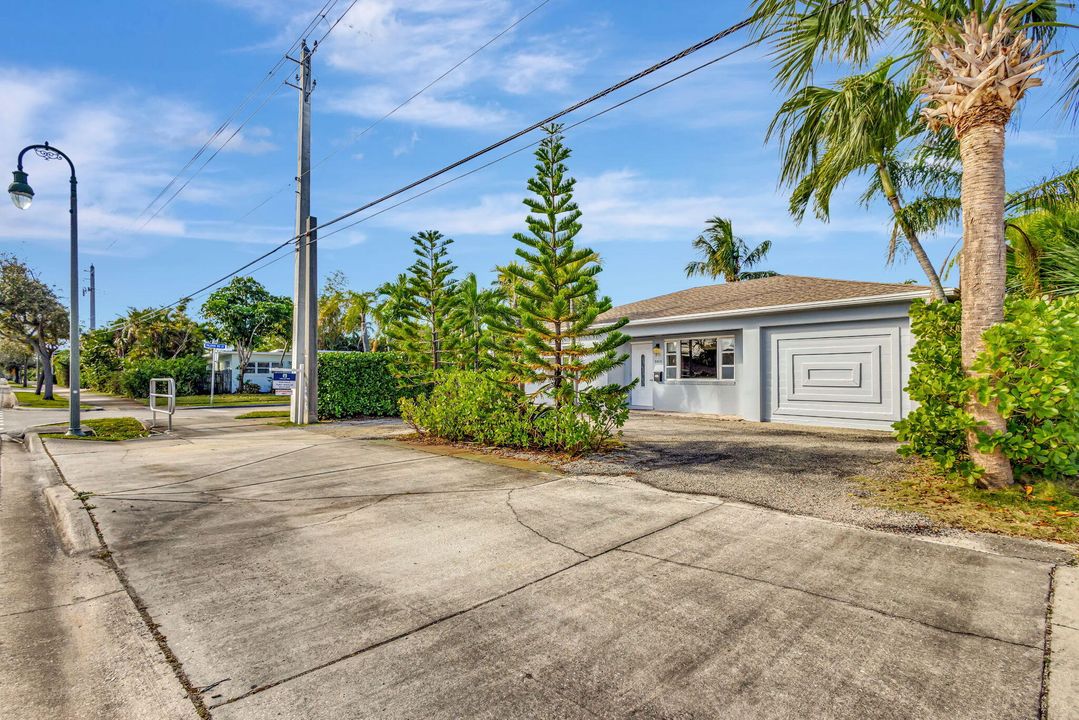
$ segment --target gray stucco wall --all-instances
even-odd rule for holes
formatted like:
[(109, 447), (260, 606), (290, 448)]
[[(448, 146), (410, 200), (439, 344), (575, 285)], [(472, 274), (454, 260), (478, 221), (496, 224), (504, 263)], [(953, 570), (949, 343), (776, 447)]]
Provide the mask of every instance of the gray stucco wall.
[[(679, 320), (671, 322), (639, 321), (628, 324), (623, 330), (635, 342), (662, 343), (668, 339), (730, 334), (736, 337), (735, 380), (667, 380), (652, 383), (652, 408), (658, 410), (739, 416), (750, 421), (768, 420), (822, 425), (890, 429), (892, 420), (807, 416), (773, 413), (775, 387), (769, 384), (771, 362), (770, 343), (777, 333), (796, 334), (800, 331), (833, 330), (839, 334), (865, 331), (869, 336), (889, 332), (898, 337), (897, 376), (881, 379), (890, 383), (900, 417), (910, 411), (910, 400), (904, 390), (909, 374), (908, 356), (911, 343), (908, 312), (910, 301), (904, 301), (823, 309)], [(633, 358), (618, 371), (612, 371), (610, 380), (627, 383), (634, 378)], [(627, 344), (623, 349), (628, 353), (631, 345)]]

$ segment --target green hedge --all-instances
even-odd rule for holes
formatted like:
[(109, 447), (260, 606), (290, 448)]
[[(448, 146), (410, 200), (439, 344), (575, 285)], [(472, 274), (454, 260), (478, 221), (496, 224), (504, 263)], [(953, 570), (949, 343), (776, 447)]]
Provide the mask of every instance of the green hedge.
[(979, 473), (965, 452), (965, 432), (976, 425), (972, 417), (962, 409), (973, 393), (983, 404), (995, 400), (1003, 417), (1007, 420), (1007, 431), (993, 434), (979, 433), (981, 447), (987, 451), (999, 448), (1012, 462), (1019, 475), (1027, 474), (1052, 480), (1079, 474), (1079, 296), (1051, 300), (1008, 298), (1005, 322), (989, 329), (984, 336), (986, 348), (973, 364), (980, 377), (965, 378), (960, 361), (960, 305), (917, 302), (911, 308), (911, 326), (916, 340), (910, 355), (913, 365), (907, 390), (919, 406), (895, 426), (898, 439), (905, 444), (899, 452), (928, 458), (946, 473), (973, 478)]
[(537, 404), (515, 385), (491, 371), (452, 371), (435, 373), (435, 385), (429, 395), (400, 401), (402, 418), (419, 432), (446, 440), (476, 442), (489, 445), (554, 450), (574, 455), (599, 449), (606, 445), (628, 418), (629, 413), (625, 389), (615, 385), (585, 390), (578, 394), (578, 403), (557, 409), (551, 405)]
[(177, 396), (204, 394), (208, 390), (209, 374), (209, 366), (204, 358), (196, 356), (189, 356), (169, 359), (145, 359), (126, 363), (114, 379), (119, 393), (132, 398), (144, 398), (149, 396), (149, 383), (152, 378), (170, 377), (175, 379)]
[(413, 394), (405, 389), (390, 371), (391, 354), (387, 353), (371, 352), (319, 352), (318, 357), (318, 413), (320, 418), (340, 418), (360, 416), (398, 416), (398, 401)]

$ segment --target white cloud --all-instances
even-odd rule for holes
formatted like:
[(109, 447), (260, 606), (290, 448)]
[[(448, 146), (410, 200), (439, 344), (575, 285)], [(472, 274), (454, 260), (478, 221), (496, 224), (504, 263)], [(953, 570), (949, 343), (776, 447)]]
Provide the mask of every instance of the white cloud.
[[(500, 126), (505, 124), (510, 116), (506, 111), (490, 104), (479, 105), (460, 100), (442, 99), (424, 93), (393, 115), (397, 120), (437, 127), (454, 128), (470, 128)], [(328, 98), (327, 105), (331, 109), (373, 119), (380, 118), (398, 105), (403, 98), (398, 99), (389, 87), (373, 86), (355, 90), (349, 93)]]
[[(133, 90), (115, 90), (91, 76), (68, 71), (28, 71), (22, 68), (0, 68), (0, 94), (11, 109), (0, 124), (0, 154), (12, 158), (24, 145), (48, 140), (74, 160), (78, 177), (80, 242), (85, 253), (146, 251), (146, 238), (184, 236), (185, 223), (170, 216), (173, 208), (140, 229), (137, 216), (207, 136), (206, 129), (214, 124), (210, 114), (193, 104), (175, 97), (147, 95)], [(48, 162), (31, 154), (24, 162), (37, 196), (33, 209), (0, 224), (0, 238), (66, 243), (69, 233), (67, 212), (68, 170), (64, 162)], [(252, 183), (228, 182), (206, 173), (186, 188), (180, 198), (186, 204), (221, 205), (252, 194)], [(224, 152), (261, 153), (273, 147), (270, 129), (256, 126), (237, 136)]]
[[(394, 121), (450, 128), (487, 128), (505, 125), (509, 114), (492, 100), (476, 102), (475, 94), (497, 89), (514, 97), (529, 93), (560, 93), (569, 90), (571, 83), (586, 67), (597, 44), (581, 42), (588, 29), (580, 28), (555, 36), (536, 35), (533, 24), (542, 17), (542, 10), (469, 59), (474, 52), (523, 16), (524, 8), (508, 0), (359, 0), (322, 44), (317, 56), (320, 67), (328, 66), (342, 73), (333, 80), (335, 87), (349, 86), (358, 77), (363, 85), (329, 94), (329, 108), (375, 120), (460, 62), (468, 60), (393, 116)], [(292, 42), (308, 23), (318, 7), (307, 3), (299, 9), (287, 2), (256, 3), (251, 0), (221, 0), (252, 12), (256, 18), (284, 28), (267, 47), (280, 48)], [(312, 35), (318, 37), (337, 17), (332, 14)]]
[[(624, 169), (579, 178), (574, 197), (583, 213), (581, 241), (587, 243), (606, 243), (622, 241), (639, 241), (687, 243), (700, 232), (708, 218), (717, 215), (732, 218), (737, 233), (752, 241), (789, 239), (804, 242), (822, 241), (839, 233), (862, 233), (876, 237), (883, 232), (882, 219), (860, 211), (847, 218), (837, 218), (827, 225), (808, 219), (800, 226), (788, 217), (786, 197), (772, 192), (697, 191), (683, 183), (650, 179), (634, 170)], [(412, 231), (419, 227), (434, 227), (450, 235), (508, 236), (522, 229), (527, 210), (521, 203), (523, 192), (483, 194), (477, 202), (463, 206), (425, 206), (388, 213), (378, 223), (405, 231)]]
[(396, 157), (409, 153), (416, 145), (420, 138), (417, 131), (413, 130), (409, 139), (397, 145), (394, 149), (392, 155)]

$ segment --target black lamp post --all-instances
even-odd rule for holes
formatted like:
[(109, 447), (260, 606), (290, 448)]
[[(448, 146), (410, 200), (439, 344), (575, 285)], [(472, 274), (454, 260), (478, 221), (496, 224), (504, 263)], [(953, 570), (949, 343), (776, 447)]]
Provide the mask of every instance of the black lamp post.
[(71, 170), (70, 183), (70, 293), (69, 330), (70, 357), (69, 398), (69, 435), (82, 435), (80, 415), (80, 346), (78, 308), (79, 289), (78, 266), (77, 201), (77, 183), (74, 165), (69, 157), (46, 142), (42, 145), (29, 145), (19, 153), (14, 178), (8, 189), (11, 198), (16, 207), (22, 210), (29, 209), (35, 193), (28, 183), (28, 174), (23, 169), (23, 158), (28, 151), (32, 150), (45, 160), (66, 160)]

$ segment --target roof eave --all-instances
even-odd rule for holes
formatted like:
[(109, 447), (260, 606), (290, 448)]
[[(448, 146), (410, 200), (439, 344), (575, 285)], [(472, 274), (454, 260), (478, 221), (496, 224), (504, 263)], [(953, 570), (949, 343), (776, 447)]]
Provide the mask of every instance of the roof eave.
[[(773, 314), (794, 311), (880, 304), (931, 297), (931, 290), (926, 288), (915, 291), (830, 300), (760, 307), (669, 316), (637, 318), (629, 321), (626, 325), (652, 324), (754, 315)], [(958, 295), (956, 288), (945, 288), (945, 294), (950, 300)], [(597, 323), (597, 327), (612, 324), (613, 322)]]

